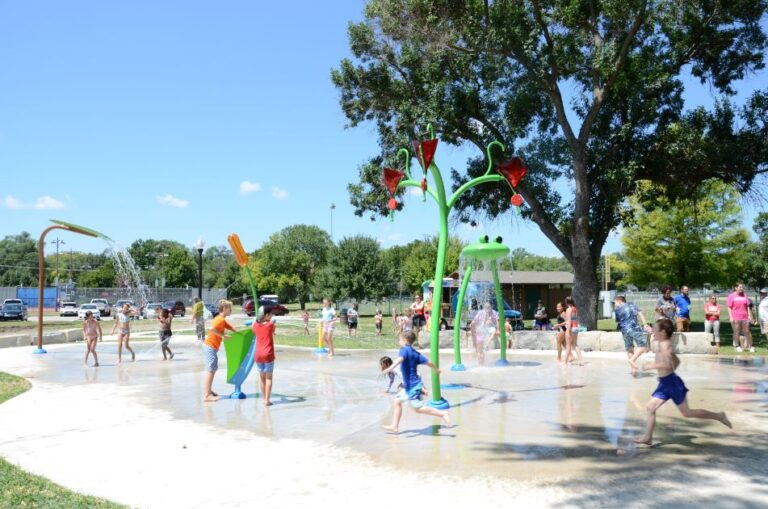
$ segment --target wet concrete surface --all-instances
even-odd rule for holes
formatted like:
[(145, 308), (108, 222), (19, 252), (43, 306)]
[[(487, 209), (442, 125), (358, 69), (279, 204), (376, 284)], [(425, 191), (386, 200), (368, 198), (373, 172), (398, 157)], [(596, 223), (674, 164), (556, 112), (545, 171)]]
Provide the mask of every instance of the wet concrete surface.
[[(737, 430), (732, 433), (718, 422), (684, 419), (670, 401), (659, 410), (654, 447), (635, 447), (631, 439), (639, 435), (645, 422), (645, 406), (657, 382), (654, 373), (631, 377), (627, 364), (620, 355), (601, 354), (587, 355), (585, 367), (558, 365), (551, 354), (515, 353), (510, 367), (477, 367), (467, 355), (467, 372), (442, 372), (443, 396), (451, 403), (452, 428), (446, 428), (436, 419), (416, 414), (406, 406), (398, 435), (385, 433), (380, 427), (391, 419), (391, 395), (379, 393), (378, 360), (382, 355), (396, 356), (396, 351), (340, 351), (334, 359), (316, 356), (308, 349), (277, 348), (272, 408), (262, 406), (255, 371), (243, 387), (248, 399), (202, 403), (203, 367), (199, 346), (188, 340), (174, 343), (175, 360), (164, 362), (154, 343), (137, 343), (138, 362), (116, 366), (116, 344), (102, 343), (99, 347), (101, 367), (82, 367), (83, 345), (60, 345), (46, 355), (13, 367), (0, 362), (0, 368), (38, 380), (64, 385), (96, 384), (130, 386), (133, 399), (150, 408), (172, 412), (173, 418), (207, 424), (222, 430), (235, 429), (275, 438), (299, 438), (351, 448), (369, 456), (375, 462), (414, 471), (445, 473), (462, 476), (486, 475), (523, 480), (572, 479), (576, 484), (630, 481), (637, 470), (714, 466), (747, 479), (763, 475), (768, 465), (768, 366), (764, 357), (683, 357), (678, 373), (687, 384), (689, 407), (727, 412)], [(225, 380), (223, 350), (214, 389), (224, 396), (232, 390)], [(440, 361), (449, 367), (451, 355), (445, 351)], [(429, 386), (428, 368), (422, 367), (421, 375)]]

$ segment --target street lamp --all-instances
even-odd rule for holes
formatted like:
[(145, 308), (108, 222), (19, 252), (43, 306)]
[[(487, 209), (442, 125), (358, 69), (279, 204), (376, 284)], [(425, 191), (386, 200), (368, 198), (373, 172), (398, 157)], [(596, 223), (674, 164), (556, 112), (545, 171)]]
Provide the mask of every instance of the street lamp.
[(198, 252), (198, 298), (202, 301), (202, 289), (203, 285), (202, 270), (202, 257), (205, 246), (205, 243), (202, 237), (199, 237), (196, 242), (195, 246)]
[(55, 305), (56, 311), (58, 311), (59, 291), (60, 274), (59, 269), (59, 247), (61, 244), (65, 244), (65, 242), (57, 237), (57, 238), (49, 243), (56, 245), (56, 277), (55, 281), (56, 289), (56, 301)]

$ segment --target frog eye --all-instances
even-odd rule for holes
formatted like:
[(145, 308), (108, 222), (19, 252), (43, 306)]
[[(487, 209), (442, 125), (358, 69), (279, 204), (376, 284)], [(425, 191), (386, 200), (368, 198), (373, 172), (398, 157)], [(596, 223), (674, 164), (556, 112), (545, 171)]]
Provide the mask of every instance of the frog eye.
[(495, 241), (497, 244), (501, 244), (503, 240), (501, 236), (497, 236), (495, 239)]
[(479, 242), (484, 244), (489, 242), (489, 238), (488, 235), (485, 235), (479, 239)]

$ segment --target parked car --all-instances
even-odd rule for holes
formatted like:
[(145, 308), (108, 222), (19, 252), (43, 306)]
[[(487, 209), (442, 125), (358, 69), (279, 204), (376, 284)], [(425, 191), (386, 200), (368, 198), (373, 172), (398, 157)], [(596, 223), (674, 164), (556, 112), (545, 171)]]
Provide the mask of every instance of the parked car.
[(112, 310), (109, 303), (107, 299), (93, 298), (95, 299), (91, 299), (90, 303), (96, 305), (99, 311), (100, 316), (110, 316)]
[(215, 304), (209, 303), (204, 303), (204, 305), (207, 310), (211, 315), (211, 318), (216, 317), (219, 313), (218, 308)]
[(23, 321), (27, 320), (27, 309), (25, 305), (20, 301), (16, 302), (4, 303), (0, 312), (0, 319), (5, 320), (19, 320)]
[(19, 304), (24, 305), (23, 301), (21, 299), (17, 299), (13, 298), (15, 299), (4, 299), (3, 302), (3, 306), (7, 304)]
[(101, 316), (100, 315), (100, 310), (98, 304), (92, 303), (85, 303), (80, 306), (77, 312), (78, 318), (84, 320), (85, 316), (88, 311), (92, 312), (93, 315), (96, 320), (100, 320)]
[[(288, 314), (289, 312), (288, 308), (278, 303), (274, 300), (263, 298), (259, 298), (259, 306), (269, 305), (272, 306), (272, 314), (275, 316), (282, 316)], [(253, 299), (249, 297), (243, 306), (243, 310), (247, 316), (254, 316), (256, 312)]]
[(147, 319), (155, 319), (157, 316), (156, 308), (164, 306), (159, 302), (150, 302), (144, 307), (142, 309), (140, 314), (142, 318)]
[(167, 301), (162, 304), (163, 308), (168, 310), (173, 316), (179, 316), (184, 317), (186, 312), (185, 304), (181, 301), (174, 301), (170, 300), (172, 301)]
[(78, 312), (78, 306), (76, 302), (70, 301), (64, 301), (59, 309), (59, 314), (61, 317), (68, 316), (77, 316)]

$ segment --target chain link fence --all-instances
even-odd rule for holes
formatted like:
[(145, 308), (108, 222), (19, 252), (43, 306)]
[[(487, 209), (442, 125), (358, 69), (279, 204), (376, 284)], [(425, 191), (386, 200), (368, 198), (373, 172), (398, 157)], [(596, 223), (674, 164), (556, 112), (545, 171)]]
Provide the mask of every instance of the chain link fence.
[[(95, 298), (108, 300), (110, 304), (114, 304), (117, 300), (130, 299), (140, 305), (141, 295), (136, 289), (126, 288), (69, 288), (63, 286), (59, 288), (58, 297), (59, 302), (72, 301), (80, 304), (89, 302)], [(146, 287), (143, 292), (151, 302), (180, 301), (189, 305), (198, 294), (197, 288), (154, 288)], [(0, 287), (0, 298), (22, 298), (28, 306), (37, 307), (37, 289), (13, 287)], [(202, 289), (203, 302), (215, 304), (218, 300), (227, 298), (227, 290), (223, 288), (216, 288), (212, 289)], [(52, 307), (56, 306), (55, 297), (51, 299), (46, 298), (45, 307)], [(29, 299), (25, 297), (31, 290), (34, 294), (34, 298)]]

